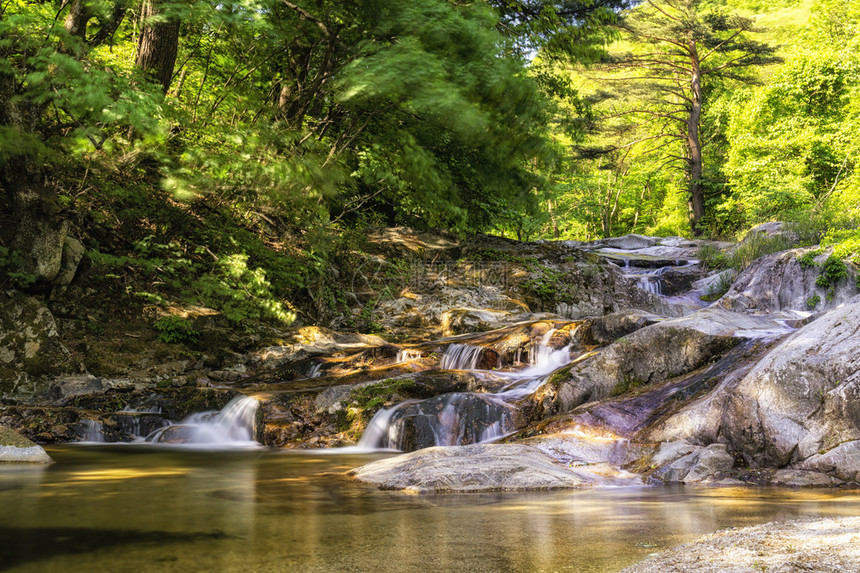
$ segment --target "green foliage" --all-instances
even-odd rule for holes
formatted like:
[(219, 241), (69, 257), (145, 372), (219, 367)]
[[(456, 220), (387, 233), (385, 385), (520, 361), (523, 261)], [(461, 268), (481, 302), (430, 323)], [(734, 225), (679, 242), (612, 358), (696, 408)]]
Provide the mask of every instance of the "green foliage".
[(697, 250), (697, 258), (701, 263), (704, 270), (713, 269), (725, 269), (730, 267), (729, 260), (725, 252), (713, 245), (707, 243), (700, 246)]
[(815, 268), (817, 265), (815, 259), (820, 253), (820, 251), (816, 249), (805, 253), (798, 258), (798, 262), (802, 268), (807, 269)]
[(37, 278), (33, 275), (22, 271), (24, 260), (18, 252), (9, 248), (0, 245), (0, 287), (5, 284), (21, 288), (25, 288), (33, 284)]
[(789, 240), (782, 235), (767, 236), (763, 233), (752, 233), (745, 238), (728, 256), (728, 263), (730, 267), (739, 270), (743, 270), (756, 260), (765, 255), (786, 250), (792, 246)]
[(838, 256), (830, 255), (821, 266), (821, 273), (816, 282), (817, 285), (825, 288), (835, 286), (839, 281), (848, 276), (848, 270), (846, 264)]
[(724, 272), (719, 275), (718, 280), (710, 285), (709, 286), (706, 294), (701, 297), (701, 299), (707, 302), (713, 302), (721, 298), (724, 294), (728, 292), (734, 282), (735, 274), (731, 272)]
[(814, 296), (809, 297), (806, 301), (807, 308), (810, 310), (814, 310), (818, 305), (821, 301), (821, 297), (817, 294), (812, 295)]
[(547, 302), (573, 302), (569, 292), (569, 286), (565, 284), (563, 272), (557, 271), (539, 263), (530, 263), (530, 278), (523, 282), (523, 286), (531, 291), (540, 299)]
[(154, 322), (153, 326), (157, 333), (157, 339), (162, 342), (167, 343), (194, 342), (200, 334), (192, 328), (190, 321), (174, 315), (170, 315), (159, 318)]

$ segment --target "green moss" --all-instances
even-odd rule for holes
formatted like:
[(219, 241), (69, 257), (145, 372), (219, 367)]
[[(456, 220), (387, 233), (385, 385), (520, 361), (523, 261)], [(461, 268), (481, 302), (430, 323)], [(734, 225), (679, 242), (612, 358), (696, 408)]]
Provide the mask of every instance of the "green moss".
[(572, 364), (553, 373), (548, 380), (548, 384), (553, 388), (558, 388), (561, 383), (569, 379), (573, 366)]
[(642, 386), (646, 384), (646, 382), (642, 380), (626, 377), (623, 381), (615, 386), (612, 390), (610, 395), (614, 397), (622, 395), (634, 389)]

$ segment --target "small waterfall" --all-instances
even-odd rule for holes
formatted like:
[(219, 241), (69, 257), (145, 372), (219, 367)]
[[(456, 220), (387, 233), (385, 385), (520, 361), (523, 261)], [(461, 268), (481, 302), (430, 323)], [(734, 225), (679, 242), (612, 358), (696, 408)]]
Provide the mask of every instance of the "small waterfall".
[(105, 441), (103, 431), (103, 427), (101, 423), (94, 420), (89, 419), (85, 420), (86, 432), (82, 442), (93, 443), (104, 443)]
[(440, 368), (444, 370), (476, 370), (484, 349), (480, 347), (463, 344), (450, 344), (440, 362)]
[(254, 398), (239, 395), (232, 400), (219, 412), (212, 411), (193, 414), (178, 424), (169, 425), (154, 432), (146, 437), (145, 442), (168, 444), (200, 444), (220, 446), (252, 445), (257, 443), (254, 439), (256, 432), (256, 413), (260, 404)]
[(658, 272), (640, 275), (637, 280), (637, 286), (641, 289), (649, 293), (662, 296), (662, 284)]
[[(360, 449), (381, 449), (409, 451), (426, 447), (460, 445), (493, 441), (521, 427), (523, 421), (521, 412), (514, 402), (533, 393), (548, 380), (550, 374), (571, 361), (571, 346), (556, 350), (549, 346), (555, 329), (544, 334), (530, 351), (531, 365), (517, 372), (496, 372), (492, 374), (511, 380), (497, 393), (451, 393), (423, 400), (413, 400), (400, 403), (390, 408), (378, 411), (369, 424), (358, 444)], [(484, 348), (461, 344), (451, 344), (440, 362), (440, 369), (476, 370)]]
[(322, 363), (315, 363), (310, 369), (307, 378), (311, 379), (320, 377), (322, 373), (321, 371), (322, 367)]
[(396, 364), (417, 360), (423, 357), (423, 353), (419, 350), (399, 349), (396, 358)]

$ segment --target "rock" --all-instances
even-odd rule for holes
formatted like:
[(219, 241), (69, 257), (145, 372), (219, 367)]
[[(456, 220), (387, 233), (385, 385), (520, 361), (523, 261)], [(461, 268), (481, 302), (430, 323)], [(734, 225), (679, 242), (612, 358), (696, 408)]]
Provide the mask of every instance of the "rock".
[(642, 328), (608, 346), (596, 355), (577, 364), (564, 376), (554, 376), (550, 383), (537, 393), (535, 398), (541, 405), (537, 410), (543, 415), (568, 411), (584, 403), (622, 394), (631, 389), (656, 383), (693, 371), (736, 346), (744, 337), (755, 336), (757, 331), (778, 328), (778, 324), (772, 320), (729, 312), (719, 308), (709, 308), (682, 318), (667, 320)]
[(76, 371), (78, 367), (74, 363), (68, 350), (62, 345), (54, 318), (48, 308), (35, 298), (14, 294), (12, 296), (0, 294), (0, 396), (9, 397), (34, 394), (38, 389), (38, 383), (50, 377)]
[(833, 478), (822, 473), (813, 471), (793, 470), (777, 470), (771, 482), (774, 485), (793, 487), (814, 487), (831, 486), (835, 485), (839, 482)]
[(71, 284), (77, 272), (78, 267), (86, 251), (82, 243), (73, 237), (66, 236), (63, 244), (60, 268), (57, 274), (53, 280), (53, 284), (62, 287)]
[[(730, 393), (721, 425), (722, 433), (735, 450), (744, 452), (759, 464), (780, 468), (809, 459), (808, 469), (818, 469), (812, 457), (829, 451), (846, 442), (860, 439), (860, 296), (849, 304), (831, 311), (795, 332), (765, 356)], [(859, 468), (857, 458), (835, 456), (827, 462), (835, 473), (854, 479)]]
[(585, 340), (585, 344), (607, 345), (646, 326), (659, 322), (662, 318), (651, 313), (635, 309), (608, 314), (588, 321), (588, 333)]
[[(61, 271), (65, 242), (69, 229), (69, 221), (57, 221), (55, 217), (47, 216), (36, 208), (27, 208), (22, 210), (23, 214), (18, 223), (15, 237), (11, 248), (21, 254), (24, 262), (21, 271), (33, 277), (37, 282), (44, 283), (53, 281)], [(33, 204), (41, 202), (34, 200)]]
[[(624, 277), (617, 266), (564, 242), (522, 242), (484, 235), (475, 237), (459, 247), (456, 258), (414, 259), (408, 283), (397, 298), (382, 303), (376, 310), (379, 323), (392, 333), (405, 334), (419, 330), (447, 335), (463, 332), (483, 331), (523, 320), (523, 314), (548, 313), (571, 319), (600, 315), (633, 307), (652, 311), (671, 312), (671, 308), (659, 298), (636, 287), (634, 282)], [(450, 255), (455, 252), (449, 249), (444, 252)]]
[(606, 240), (606, 246), (617, 249), (632, 250), (656, 246), (659, 240), (659, 238), (646, 236), (635, 234), (629, 234), (620, 237), (610, 238)]
[(534, 448), (522, 445), (507, 445), (493, 444), (450, 447), (433, 447), (371, 463), (348, 473), (356, 479), (376, 485), (382, 489), (402, 490), (413, 493), (424, 493), (498, 491), (517, 491), (588, 487), (598, 482), (597, 477), (588, 472), (565, 468), (547, 455)]
[[(651, 474), (652, 478), (668, 483), (684, 483), (688, 484), (717, 482), (732, 470), (734, 463), (734, 457), (728, 453), (726, 444), (712, 444), (706, 447), (693, 446), (693, 451), (660, 467)], [(681, 451), (679, 448), (665, 449), (661, 448), (663, 456), (654, 456), (658, 460), (662, 460)], [(655, 465), (660, 462), (652, 460)]]
[(708, 444), (718, 440), (726, 442), (732, 451), (742, 455), (753, 467), (799, 469), (822, 472), (845, 481), (857, 481), (860, 467), (860, 335), (860, 296), (848, 304), (828, 312), (785, 338), (772, 347), (763, 346), (764, 357), (752, 357), (753, 364), (739, 363), (737, 370), (725, 376), (711, 393), (693, 401), (643, 435), (646, 440), (686, 440), (694, 444)]
[(621, 573), (677, 573), (694, 571), (698, 573), (747, 573), (755, 571), (770, 571), (784, 573), (808, 571), (840, 573), (860, 570), (860, 546), (857, 542), (860, 531), (860, 517), (848, 517), (771, 523), (738, 529), (731, 529), (710, 534), (693, 543), (680, 546), (653, 556), (637, 564), (624, 569)]
[(49, 464), (54, 462), (42, 447), (25, 438), (8, 428), (0, 426), (0, 463), (28, 463)]
[(701, 447), (692, 445), (686, 442), (663, 442), (651, 458), (651, 464), (656, 467), (663, 467), (694, 452), (699, 451)]
[(785, 242), (786, 247), (797, 243), (799, 239), (799, 234), (795, 231), (790, 229), (786, 223), (782, 222), (767, 222), (754, 227), (747, 232), (742, 241), (742, 244), (762, 239), (773, 240), (781, 240)]
[[(834, 308), (846, 302), (858, 292), (856, 285), (856, 274), (850, 264), (847, 268), (848, 276), (840, 280), (832, 290), (815, 284), (820, 276), (820, 270), (817, 266), (804, 267), (800, 262), (801, 257), (812, 249), (794, 249), (764, 256), (756, 260), (739, 275), (729, 290), (719, 303), (726, 308), (737, 311), (781, 311), (786, 310), (806, 312), (813, 310), (817, 311)], [(813, 258), (816, 264), (820, 265), (832, 254), (832, 250), (827, 250)]]

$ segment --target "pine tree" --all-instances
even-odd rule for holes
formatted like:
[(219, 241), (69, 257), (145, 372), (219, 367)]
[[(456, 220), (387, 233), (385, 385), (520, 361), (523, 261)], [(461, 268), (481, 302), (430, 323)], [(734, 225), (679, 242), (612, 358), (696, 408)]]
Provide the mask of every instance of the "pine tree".
[(752, 19), (728, 13), (704, 0), (645, 0), (640, 6), (629, 12), (618, 26), (635, 49), (610, 61), (603, 69), (619, 72), (613, 79), (618, 82), (620, 90), (634, 91), (641, 98), (641, 105), (622, 114), (640, 117), (647, 123), (656, 123), (660, 128), (646, 140), (664, 140), (681, 142), (684, 153), (668, 158), (682, 164), (686, 176), (692, 229), (696, 236), (704, 232), (701, 223), (705, 213), (705, 186), (702, 178), (706, 143), (700, 128), (707, 97), (705, 81), (732, 80), (749, 81), (752, 68), (779, 61), (774, 48), (751, 37), (757, 30)]

